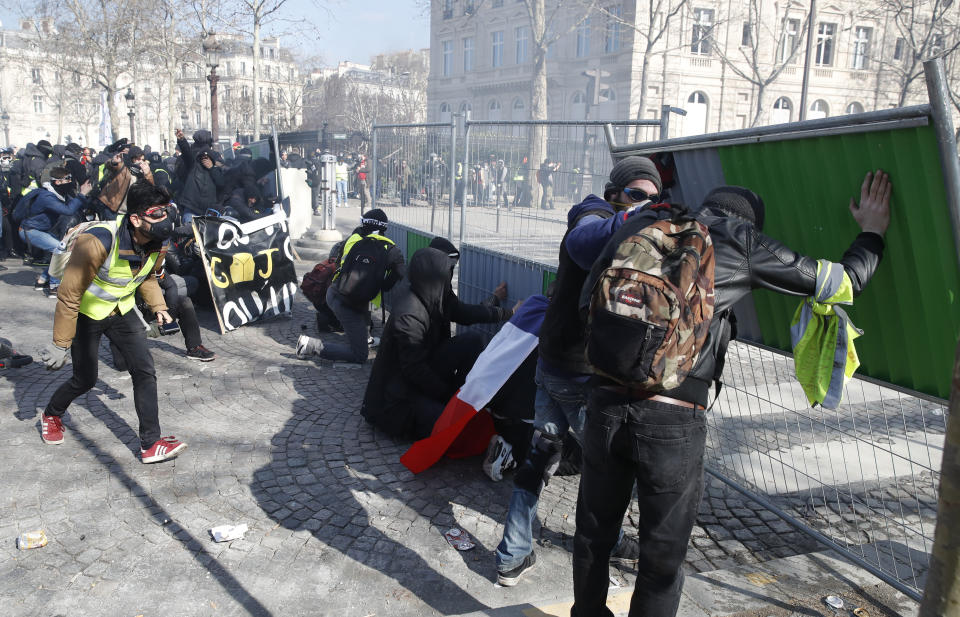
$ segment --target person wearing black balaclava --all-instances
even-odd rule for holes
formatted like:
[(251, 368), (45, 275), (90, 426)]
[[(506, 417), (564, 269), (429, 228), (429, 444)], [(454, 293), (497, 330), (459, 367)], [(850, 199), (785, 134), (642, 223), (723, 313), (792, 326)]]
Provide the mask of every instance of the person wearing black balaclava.
[[(344, 265), (351, 257), (351, 252), (358, 242), (370, 238), (383, 244), (383, 259), (385, 263), (384, 279), (380, 285), (380, 292), (388, 291), (407, 274), (402, 252), (392, 241), (384, 236), (388, 222), (386, 214), (381, 209), (374, 209), (363, 214), (360, 225), (344, 243), (344, 249), (338, 265), (340, 269), (327, 290), (326, 302), (342, 325), (348, 344), (326, 342), (304, 335), (298, 338), (297, 355), (302, 358), (316, 356), (322, 359), (352, 363), (360, 365), (366, 362), (369, 354), (369, 343), (368, 328), (371, 321), (368, 301), (358, 305), (351, 302), (341, 292), (339, 275), (344, 269)], [(373, 302), (379, 305), (380, 297), (379, 293)]]
[(209, 131), (199, 130), (193, 135), (194, 141), (192, 146), (186, 139), (181, 129), (176, 129), (177, 145), (181, 153), (177, 167), (177, 177), (182, 184), (176, 198), (182, 212), (182, 223), (187, 224), (193, 216), (204, 215), (209, 208), (217, 208), (219, 201), (218, 197), (226, 182), (222, 166), (222, 157), (212, 149), (212, 137)]
[(41, 437), (45, 444), (54, 445), (64, 442), (63, 415), (74, 400), (89, 391), (97, 383), (99, 343), (104, 334), (119, 349), (132, 379), (135, 409), (139, 420), (140, 456), (141, 463), (153, 463), (178, 456), (187, 446), (172, 436), (162, 437), (159, 424), (156, 374), (140, 318), (136, 316), (134, 294), (138, 289), (160, 326), (173, 322), (155, 275), (163, 266), (165, 244), (174, 230), (169, 193), (141, 179), (130, 188), (127, 204), (128, 214), (92, 227), (79, 234), (66, 267), (55, 312), (52, 344), (41, 352), (41, 358), (49, 371), (61, 369), (70, 355), (73, 365), (72, 376), (55, 391), (41, 417)]
[[(74, 216), (87, 205), (85, 196), (90, 190), (89, 182), (79, 188), (67, 169), (63, 167), (55, 167), (51, 172), (51, 180), (37, 190), (27, 216), (22, 222), (19, 229), (20, 238), (28, 245), (49, 253), (58, 247), (61, 238), (57, 231), (59, 219), (64, 216)], [(36, 290), (46, 292), (49, 297), (56, 297), (59, 281), (50, 275), (48, 266), (38, 277), (35, 286)]]

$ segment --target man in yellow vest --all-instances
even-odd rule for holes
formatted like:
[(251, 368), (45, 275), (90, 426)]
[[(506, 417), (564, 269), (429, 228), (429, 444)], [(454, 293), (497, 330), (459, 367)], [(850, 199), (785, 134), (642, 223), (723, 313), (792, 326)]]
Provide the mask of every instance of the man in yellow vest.
[(173, 214), (168, 191), (141, 180), (132, 185), (127, 196), (128, 214), (92, 227), (78, 236), (60, 284), (54, 322), (53, 347), (40, 355), (49, 370), (57, 370), (65, 364), (68, 354), (72, 357), (73, 373), (72, 378), (57, 389), (43, 413), (41, 421), (42, 437), (46, 444), (63, 443), (63, 415), (71, 402), (91, 389), (97, 381), (99, 341), (104, 334), (120, 350), (132, 379), (136, 412), (138, 416), (142, 463), (154, 463), (175, 457), (187, 447), (172, 436), (162, 438), (159, 425), (156, 375), (142, 324), (135, 312), (135, 293), (138, 288), (160, 325), (172, 322), (154, 273), (162, 266), (166, 243), (173, 231)]

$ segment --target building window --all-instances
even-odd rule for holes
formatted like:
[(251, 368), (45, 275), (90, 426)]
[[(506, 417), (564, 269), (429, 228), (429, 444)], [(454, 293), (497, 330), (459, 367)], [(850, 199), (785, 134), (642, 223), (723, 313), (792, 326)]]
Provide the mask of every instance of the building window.
[(229, 101), (231, 99), (232, 89), (231, 91), (231, 86), (227, 85), (224, 89), (224, 96), (225, 100)]
[(269, 79), (271, 78), (271, 66), (267, 65), (265, 65), (264, 70), (265, 76), (268, 80)]
[(825, 118), (829, 116), (829, 108), (825, 100), (819, 99), (814, 101), (809, 110), (808, 119)]
[(193, 89), (193, 98), (195, 101), (199, 101), (201, 99), (200, 90), (199, 86), (194, 86)]
[(775, 102), (773, 106), (774, 111), (771, 119), (773, 124), (781, 124), (790, 122), (792, 118), (792, 102), (786, 97), (780, 97)]
[(31, 75), (32, 83), (37, 85), (42, 84), (41, 70), (37, 68), (33, 68), (35, 69), (31, 69)]
[(711, 52), (711, 36), (714, 19), (714, 9), (695, 8), (694, 11), (694, 19), (692, 31), (691, 53), (698, 55), (709, 55)]
[(462, 102), (459, 109), (459, 113), (461, 114), (465, 114), (472, 111), (472, 106), (469, 102), (463, 101), (465, 102)]
[(443, 5), (443, 12), (442, 16), (444, 20), (451, 19), (453, 16), (453, 0), (444, 0)]
[(587, 18), (577, 26), (576, 33), (576, 57), (580, 58), (588, 56), (590, 52), (590, 18)]
[(269, 57), (270, 59), (274, 59), (274, 54), (275, 50), (272, 48), (270, 48), (269, 51)]
[(248, 99), (250, 95), (249, 92), (249, 87), (245, 85), (241, 87), (241, 98), (244, 99)]
[(799, 38), (800, 20), (793, 18), (784, 18), (778, 57), (779, 63), (794, 63), (796, 60), (795, 52), (799, 43)]
[(528, 61), (529, 57), (529, 46), (530, 30), (529, 26), (520, 26), (515, 29), (516, 45), (516, 64), (522, 64)]
[(512, 107), (512, 120), (517, 121), (526, 120), (525, 109), (525, 105), (521, 99), (518, 98), (513, 101)]
[(453, 71), (453, 63), (454, 59), (453, 48), (453, 41), (442, 41), (442, 76), (447, 77), (451, 76)]
[(864, 113), (864, 109), (863, 105), (858, 102), (852, 102), (846, 106), (846, 114), (855, 114)]
[(474, 70), (474, 37), (467, 37), (463, 39), (463, 68), (465, 73)]
[(905, 38), (898, 38), (895, 43), (895, 46), (893, 55), (893, 59), (899, 61), (903, 60), (904, 56), (905, 42)]
[(43, 99), (42, 95), (37, 94), (33, 96), (33, 105), (35, 113), (43, 113)]
[(288, 73), (289, 79), (290, 81), (294, 81), (294, 75), (295, 77), (294, 68), (290, 68)]
[(474, 14), (476, 8), (474, 0), (466, 0), (464, 7), (464, 15), (468, 16)]
[(864, 70), (868, 68), (868, 58), (870, 51), (870, 43), (872, 36), (872, 28), (862, 27), (856, 27), (854, 39), (852, 61), (852, 68), (855, 70)]
[(686, 136), (702, 134), (706, 132), (708, 115), (708, 100), (706, 94), (701, 91), (695, 91), (687, 98), (687, 115), (683, 118), (682, 123), (683, 135)]
[(501, 120), (501, 109), (502, 111), (501, 103), (497, 100), (491, 100), (488, 106), (488, 121), (497, 121)]
[(622, 12), (622, 6), (618, 4), (607, 8), (608, 17), (605, 40), (605, 53), (613, 53), (619, 51), (621, 40), (621, 25), (620, 20)]
[(183, 87), (179, 87), (178, 90), (178, 102), (183, 103), (185, 102), (185, 90)]
[(246, 76), (246, 62), (241, 61), (240, 66), (240, 72), (242, 76)]
[(503, 31), (496, 31), (491, 33), (492, 41), (492, 65), (494, 68), (502, 66), (503, 62), (503, 55), (504, 35)]
[(833, 62), (834, 48), (834, 40), (836, 33), (836, 24), (821, 22), (818, 26), (818, 30), (816, 44), (816, 54), (815, 63), (819, 66), (832, 66)]
[(741, 41), (740, 45), (743, 47), (752, 47), (752, 24), (749, 22), (743, 22), (742, 27)]
[(440, 104), (439, 109), (439, 121), (449, 123), (451, 119), (451, 108), (449, 104), (444, 102)]
[(269, 104), (273, 104), (274, 100), (274, 90), (272, 87), (268, 89), (267, 101)]
[(195, 126), (199, 128), (202, 124), (201, 111), (199, 110), (195, 110)]

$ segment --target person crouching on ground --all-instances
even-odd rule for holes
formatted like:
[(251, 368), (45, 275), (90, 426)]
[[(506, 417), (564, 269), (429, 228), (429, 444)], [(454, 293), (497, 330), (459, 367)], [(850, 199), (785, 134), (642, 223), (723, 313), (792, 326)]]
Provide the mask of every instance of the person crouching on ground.
[(128, 213), (93, 227), (78, 236), (60, 286), (54, 322), (53, 348), (44, 350), (41, 357), (49, 370), (59, 370), (70, 354), (73, 365), (73, 376), (55, 391), (41, 417), (42, 439), (47, 444), (61, 444), (64, 439), (62, 418), (69, 405), (96, 384), (98, 372), (98, 350), (101, 336), (105, 334), (119, 349), (125, 360), (133, 383), (135, 408), (138, 415), (141, 463), (154, 463), (178, 456), (187, 446), (172, 436), (162, 438), (159, 424), (156, 376), (153, 361), (140, 320), (133, 311), (138, 287), (160, 325), (172, 322), (154, 273), (162, 266), (166, 241), (173, 232), (169, 194), (163, 189), (141, 180), (131, 186), (127, 200)]

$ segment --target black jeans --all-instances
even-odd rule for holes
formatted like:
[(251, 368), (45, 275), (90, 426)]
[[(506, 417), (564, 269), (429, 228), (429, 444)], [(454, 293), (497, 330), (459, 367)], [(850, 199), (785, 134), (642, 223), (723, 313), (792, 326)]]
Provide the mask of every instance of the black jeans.
[(98, 350), (101, 336), (105, 334), (120, 351), (126, 363), (133, 382), (135, 410), (138, 416), (141, 448), (147, 449), (161, 437), (158, 414), (157, 387), (153, 359), (147, 346), (143, 326), (132, 310), (123, 315), (112, 315), (102, 320), (94, 320), (82, 314), (78, 315), (76, 332), (71, 349), (73, 376), (55, 391), (44, 412), (48, 415), (62, 416), (73, 401), (93, 388), (96, 383), (98, 374)]
[(618, 541), (619, 530), (635, 483), (637, 488), (640, 520), (638, 573), (629, 613), (630, 617), (674, 617), (678, 608), (683, 582), (683, 564), (703, 489), (703, 459), (706, 431), (704, 412), (660, 402), (624, 400), (623, 396), (595, 388), (589, 400), (583, 447), (583, 463), (577, 510), (573, 563), (575, 603), (571, 612), (572, 617), (614, 616), (605, 606), (609, 582), (609, 554)]
[(170, 316), (178, 322), (188, 351), (202, 344), (200, 328), (194, 305), (189, 296), (180, 294), (181, 290), (174, 284), (164, 289), (164, 300), (168, 307)]

